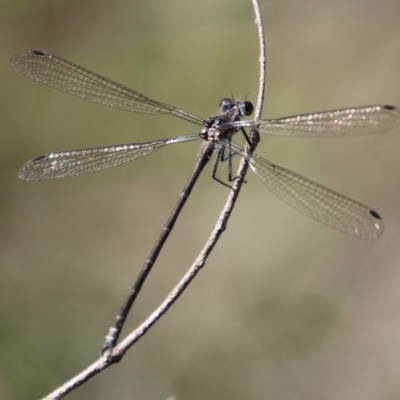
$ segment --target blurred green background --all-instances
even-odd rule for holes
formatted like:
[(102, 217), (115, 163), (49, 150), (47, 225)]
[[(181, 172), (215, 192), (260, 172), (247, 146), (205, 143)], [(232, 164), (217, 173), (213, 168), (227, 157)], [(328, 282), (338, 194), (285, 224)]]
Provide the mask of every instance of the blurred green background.
[[(195, 132), (197, 127), (174, 118), (135, 115), (82, 101), (29, 80), (13, 70), (8, 60), (17, 50), (38, 49), (54, 53), (159, 100), (205, 117), (216, 111), (221, 98), (233, 95), (256, 102), (258, 83), (258, 44), (251, 1), (62, 0), (1, 0), (0, 5), (1, 164), (0, 283), (0, 399), (34, 399), (43, 396), (96, 359), (105, 334), (191, 172), (199, 150), (199, 143), (174, 146), (110, 171), (59, 181), (25, 182), (17, 179), (18, 168), (29, 159), (44, 152), (128, 142), (137, 142)], [(335, 139), (264, 138), (257, 151), (267, 158), (376, 208), (386, 221), (386, 234), (377, 242), (367, 242), (344, 236), (304, 217), (268, 192), (250, 172), (228, 227), (202, 272), (174, 307), (120, 362), (71, 394), (69, 399), (165, 399), (173, 394), (181, 399), (398, 399), (400, 395), (400, 286), (399, 239), (400, 232), (399, 131), (376, 136)], [(386, 103), (400, 106), (400, 4), (399, 0), (277, 1), (262, 1), (268, 53), (267, 87), (263, 117), (276, 117), (340, 107)], [(125, 333), (136, 326), (158, 305), (195, 258), (205, 242), (227, 197), (228, 189), (211, 180), (209, 167), (197, 186), (132, 313)]]

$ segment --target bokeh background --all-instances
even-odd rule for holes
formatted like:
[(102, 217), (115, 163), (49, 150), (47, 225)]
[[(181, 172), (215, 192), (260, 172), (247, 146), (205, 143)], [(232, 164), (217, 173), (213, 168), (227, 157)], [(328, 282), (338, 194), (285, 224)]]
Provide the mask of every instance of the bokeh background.
[[(138, 142), (197, 131), (195, 126), (171, 117), (151, 117), (110, 109), (68, 96), (34, 82), (13, 71), (9, 61), (12, 54), (23, 49), (39, 49), (57, 54), (154, 98), (206, 117), (217, 110), (221, 98), (233, 95), (256, 102), (258, 83), (258, 42), (251, 1), (62, 0), (0, 0), (0, 84), (1, 90), (0, 185), (0, 395), (2, 399), (39, 399), (96, 359), (106, 332), (186, 182), (199, 151), (199, 143), (173, 146), (119, 168), (73, 179), (25, 183), (17, 178), (18, 168), (29, 159), (44, 152), (128, 142)], [(117, 364), (69, 395), (69, 399), (165, 399), (174, 394), (179, 399), (398, 399), (400, 395), (400, 233), (400, 130), (382, 135), (337, 139), (264, 138), (257, 150), (267, 158), (376, 208), (385, 219), (386, 231), (381, 240), (370, 242), (347, 237), (302, 216), (272, 195), (250, 172), (228, 227), (202, 272), (171, 311)], [(400, 106), (400, 3), (396, 0), (340, 0), (333, 2), (309, 0), (263, 0), (262, 4), (268, 52), (267, 87), (263, 117), (275, 117), (349, 106), (386, 103)], [(209, 167), (201, 178), (130, 317), (125, 333), (134, 328), (158, 305), (195, 258), (205, 242), (227, 197), (228, 189), (211, 180)]]

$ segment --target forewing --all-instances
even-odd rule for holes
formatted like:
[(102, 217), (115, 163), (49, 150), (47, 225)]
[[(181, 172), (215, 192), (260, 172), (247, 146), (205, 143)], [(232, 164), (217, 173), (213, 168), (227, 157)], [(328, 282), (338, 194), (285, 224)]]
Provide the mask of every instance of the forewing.
[(171, 114), (196, 124), (202, 124), (202, 119), (195, 116), (184, 111), (160, 102), (151, 99), (135, 91), (66, 60), (54, 55), (40, 51), (34, 50), (32, 51), (23, 51), (15, 54), (11, 59), (12, 66), (21, 73), (33, 79), (66, 93), (107, 106), (133, 112), (149, 114)]
[(374, 106), (358, 107), (327, 111), (274, 119), (255, 121), (240, 121), (234, 125), (241, 127), (249, 127), (253, 126), (258, 127), (259, 132), (271, 135), (301, 137), (330, 137), (351, 136), (380, 133), (393, 129), (400, 126), (400, 109), (393, 106), (385, 105), (372, 105)]

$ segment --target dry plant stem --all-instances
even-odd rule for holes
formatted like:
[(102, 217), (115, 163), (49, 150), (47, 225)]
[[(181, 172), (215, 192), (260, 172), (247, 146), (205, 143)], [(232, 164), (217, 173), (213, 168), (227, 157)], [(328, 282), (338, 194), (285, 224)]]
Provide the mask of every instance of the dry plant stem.
[(259, 6), (259, 0), (252, 0), (256, 18), (255, 20), (258, 30), (259, 43), (260, 51), (260, 55), (259, 59), (260, 65), (259, 90), (255, 112), (254, 120), (259, 120), (261, 117), (264, 100), (265, 89), (266, 75), (266, 61), (267, 63), (266, 54), (266, 48), (264, 30), (260, 7)]
[[(193, 264), (178, 284), (156, 310), (136, 329), (125, 338), (118, 346), (114, 348), (111, 355), (102, 357), (80, 373), (51, 393), (42, 399), (49, 400), (60, 399), (73, 390), (106, 368), (119, 361), (126, 351), (144, 335), (172, 305), (178, 298), (204, 265), (208, 256), (211, 252), (222, 233), (225, 229), (240, 191), (248, 166), (247, 161), (243, 158), (240, 164), (237, 176), (240, 178), (235, 181), (226, 203), (222, 211), (214, 229), (201, 252)], [(260, 44), (260, 76), (259, 91), (254, 120), (260, 119), (264, 95), (265, 83), (266, 56), (263, 25), (258, 0), (252, 0), (255, 12)], [(248, 146), (246, 148), (246, 154), (254, 151), (255, 147), (259, 140), (257, 132), (253, 128), (251, 135), (254, 145), (252, 149)]]
[[(130, 334), (113, 350), (112, 357), (116, 357), (118, 361), (129, 348), (142, 337), (171, 306), (178, 298), (204, 265), (208, 257), (222, 233), (225, 229), (244, 180), (248, 165), (244, 157), (240, 164), (237, 175), (240, 179), (236, 179), (228, 198), (214, 229), (211, 234), (204, 247), (195, 261), (181, 280), (159, 307), (137, 328)], [(255, 115), (255, 120), (261, 119), (262, 105), (264, 97), (265, 83), (266, 57), (264, 34), (262, 20), (258, 0), (253, 0), (260, 42), (260, 80), (259, 91)], [(251, 150), (247, 145), (246, 152), (254, 151), (255, 147), (259, 140), (257, 131), (252, 130), (251, 135), (252, 139), (255, 144)]]

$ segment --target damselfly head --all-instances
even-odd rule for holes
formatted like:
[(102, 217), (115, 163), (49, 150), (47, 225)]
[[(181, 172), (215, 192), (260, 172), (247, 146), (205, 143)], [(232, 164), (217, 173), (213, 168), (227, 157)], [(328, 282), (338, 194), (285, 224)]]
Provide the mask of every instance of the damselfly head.
[(244, 116), (248, 116), (252, 114), (254, 109), (254, 108), (251, 102), (247, 101), (239, 102), (228, 98), (224, 98), (220, 103), (220, 107), (223, 112), (227, 112), (235, 107), (239, 109), (241, 115)]

